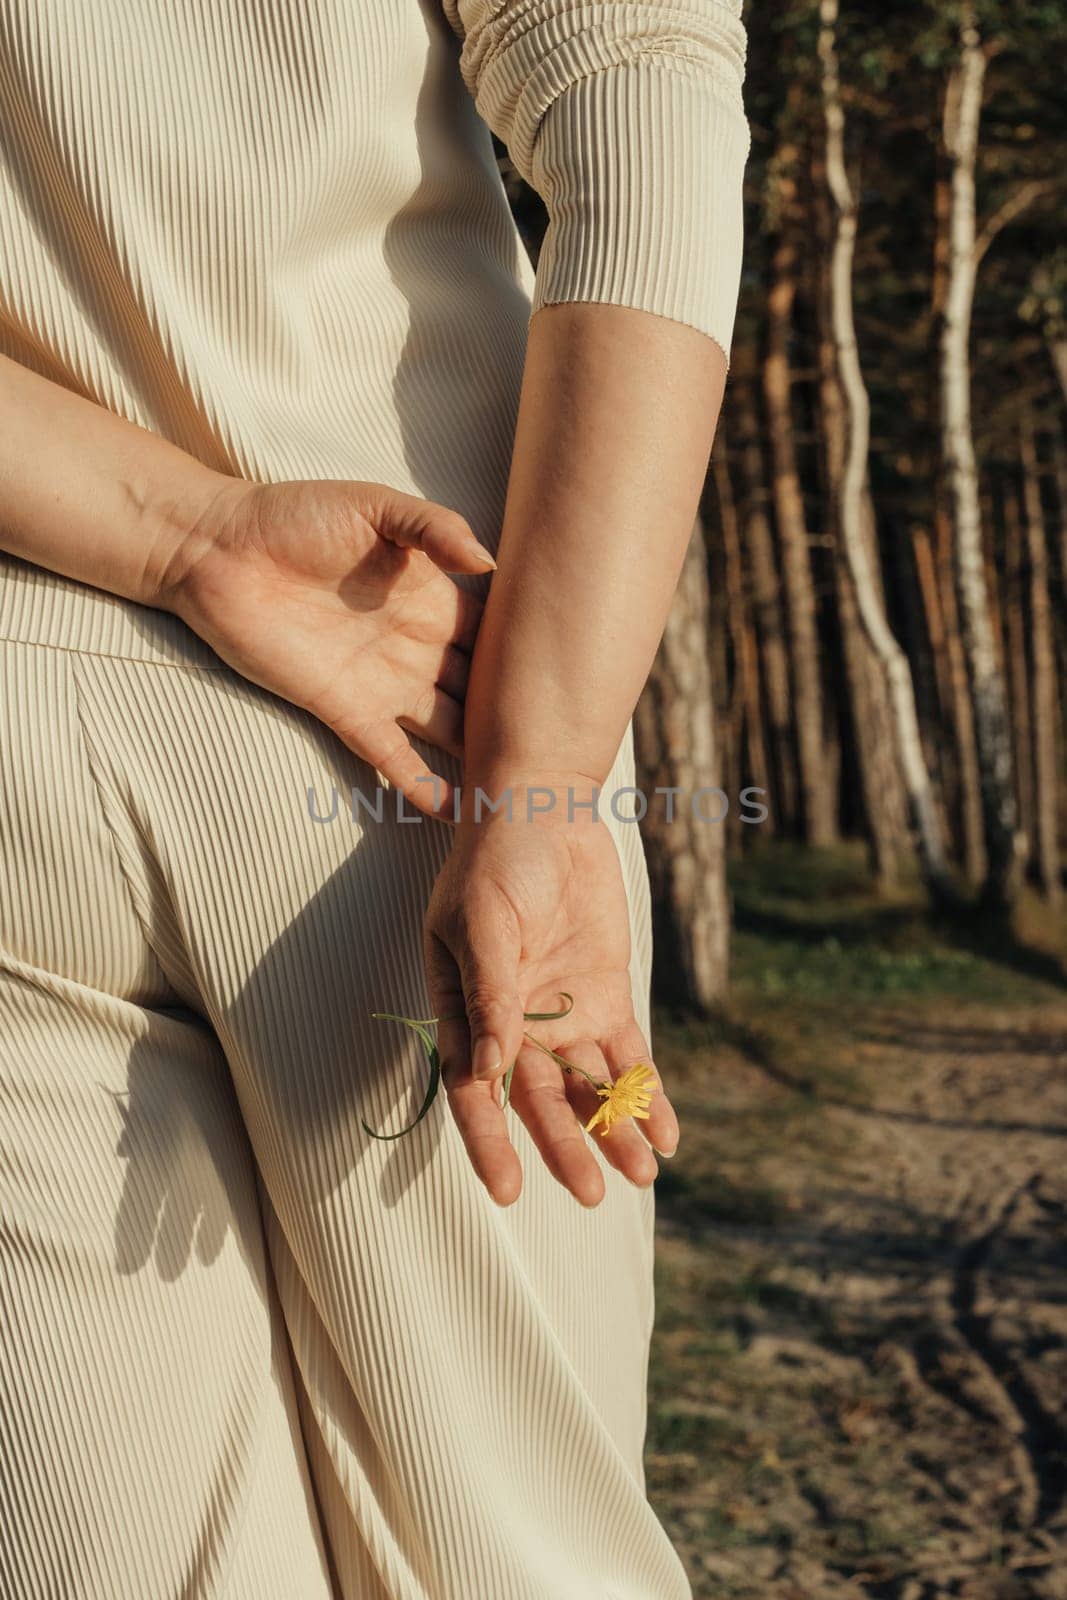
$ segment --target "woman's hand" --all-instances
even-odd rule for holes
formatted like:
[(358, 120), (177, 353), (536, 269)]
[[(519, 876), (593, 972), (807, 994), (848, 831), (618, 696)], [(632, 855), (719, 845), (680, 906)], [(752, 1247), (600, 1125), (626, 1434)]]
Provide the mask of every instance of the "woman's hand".
[(379, 484), (343, 481), (307, 481), (266, 485), (227, 480), (166, 562), (147, 601), (175, 612), (241, 675), (311, 712), (426, 814), (451, 814), (452, 788), (430, 770), (406, 737), (412, 732), (457, 755), (462, 753), (463, 697), (482, 604), (451, 581), (445, 573), (486, 574), (495, 564), (459, 514)]
[[(464, 814), (431, 900), (425, 923), (425, 953), (432, 1012), (443, 1020), (438, 1029), (443, 1081), (473, 1166), (495, 1199), (504, 1205), (516, 1199), (523, 1179), (500, 1103), (500, 1076), (515, 1061), (509, 1101), (525, 1124), (551, 1173), (585, 1206), (596, 1205), (604, 1196), (603, 1175), (588, 1141), (594, 1140), (610, 1163), (640, 1186), (652, 1183), (658, 1167), (649, 1145), (671, 1154), (678, 1140), (678, 1123), (657, 1079), (647, 1121), (622, 1120), (606, 1133), (582, 1130), (601, 1102), (581, 1072), (568, 1072), (529, 1041), (529, 1034), (598, 1080), (610, 1080), (642, 1061), (654, 1069), (647, 1043), (634, 1016), (629, 971), (629, 915), (619, 859), (608, 826), (578, 807), (589, 795), (589, 781), (572, 774), (541, 774), (511, 783), (512, 821), (502, 812), (475, 820), (471, 786), (464, 789)], [(527, 796), (533, 784), (556, 795), (554, 810), (528, 818)], [(573, 996), (573, 1008), (560, 1020), (523, 1022), (523, 1012), (557, 1012), (562, 992)], [(505, 792), (503, 784), (485, 785), (494, 800)], [(569, 816), (568, 790), (577, 802)], [(532, 803), (546, 803), (543, 791)]]

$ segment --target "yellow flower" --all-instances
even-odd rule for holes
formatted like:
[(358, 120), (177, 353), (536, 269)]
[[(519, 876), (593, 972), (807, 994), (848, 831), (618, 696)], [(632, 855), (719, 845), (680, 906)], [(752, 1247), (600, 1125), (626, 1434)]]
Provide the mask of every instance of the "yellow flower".
[(656, 1081), (655, 1075), (649, 1066), (642, 1063), (629, 1068), (612, 1083), (597, 1084), (597, 1092), (602, 1102), (585, 1127), (590, 1132), (599, 1125), (604, 1135), (616, 1122), (628, 1116), (646, 1120), (649, 1115), (649, 1106)]

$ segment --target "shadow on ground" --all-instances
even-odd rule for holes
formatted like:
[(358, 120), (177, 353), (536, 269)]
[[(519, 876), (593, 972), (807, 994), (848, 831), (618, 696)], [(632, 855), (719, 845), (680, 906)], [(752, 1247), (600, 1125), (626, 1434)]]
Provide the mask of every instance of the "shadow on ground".
[(1067, 1127), (1067, 993), (1040, 911), (1008, 950), (962, 938), (923, 917), (921, 904), (877, 905), (853, 861), (831, 860), (823, 880), (806, 863), (799, 883), (788, 859), (737, 884), (736, 977), (728, 1015), (709, 1021), (661, 1018), (657, 1056), (683, 1121), (683, 1145), (658, 1182), (658, 1319), (650, 1380), (649, 1491), (689, 1566), (696, 1596), (757, 1600), (1064, 1600), (1067, 1592), (1067, 1198), (1063, 1140)]

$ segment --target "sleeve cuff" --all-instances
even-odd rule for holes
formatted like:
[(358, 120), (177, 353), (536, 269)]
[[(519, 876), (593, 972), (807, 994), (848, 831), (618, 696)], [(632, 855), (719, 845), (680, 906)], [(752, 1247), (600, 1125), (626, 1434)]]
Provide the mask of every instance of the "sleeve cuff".
[(685, 323), (714, 338), (729, 359), (739, 289), (743, 235), (742, 180), (749, 149), (749, 127), (739, 100), (707, 73), (695, 74), (647, 57), (598, 70), (572, 84), (555, 98), (541, 122), (532, 156), (532, 182), (544, 199), (550, 220), (538, 264), (531, 315), (543, 305), (574, 301), (610, 303), (640, 309)]

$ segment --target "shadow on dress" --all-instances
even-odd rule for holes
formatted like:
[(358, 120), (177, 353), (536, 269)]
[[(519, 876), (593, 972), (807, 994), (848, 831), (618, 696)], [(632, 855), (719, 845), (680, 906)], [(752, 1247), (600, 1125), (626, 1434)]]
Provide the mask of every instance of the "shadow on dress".
[[(136, 1273), (151, 1261), (165, 1279), (178, 1276), (193, 1255), (205, 1263), (216, 1257), (226, 1236), (223, 1216), (232, 1199), (220, 1190), (238, 1138), (261, 1147), (273, 1126), (288, 1126), (304, 1153), (300, 1178), (309, 1205), (325, 1200), (363, 1160), (371, 1143), (360, 1126), (361, 1115), (381, 1130), (413, 1119), (425, 1090), (427, 1063), (416, 1038), (395, 1024), (356, 1025), (377, 1009), (428, 1015), (421, 965), (421, 916), (447, 848), (447, 829), (425, 822), (416, 894), (397, 895), (397, 855), (415, 826), (386, 821), (360, 837), (345, 862), (265, 953), (234, 1002), (235, 1018), (209, 1018), (193, 990), (183, 992), (186, 1025), (204, 1030), (220, 1085), (213, 1115), (190, 1127), (202, 1106), (184, 1103), (179, 1086), (162, 1087), (156, 1050), (133, 1047), (119, 1152), (127, 1163), (124, 1191), (114, 1228), (117, 1270)], [(521, 246), (496, 169), (491, 139), (458, 72), (458, 43), (435, 0), (421, 0), (429, 43), (415, 114), (420, 171), (417, 187), (386, 228), (383, 255), (394, 283), (408, 303), (410, 321), (391, 385), (406, 464), (419, 493), (463, 512), (491, 549), (498, 541), (524, 356), (529, 302), (518, 276)], [(346, 1007), (352, 1022), (352, 1072), (290, 1071), (291, 1054), (265, 1052), (257, 1066), (263, 1082), (254, 1086), (238, 1059), (231, 1070), (211, 1030), (214, 1019), (222, 1032), (256, 1018), (259, 1033), (285, 1037), (287, 996), (306, 987), (317, 949), (335, 963), (340, 932), (350, 940), (351, 960), (324, 985), (322, 1004)], [(449, 1113), (443, 1093), (416, 1131), (388, 1146), (378, 1191), (381, 1204), (395, 1206), (433, 1158)], [(148, 934), (155, 947), (175, 916), (148, 845), (144, 845), (144, 878), (154, 891)], [(344, 796), (356, 782), (370, 798), (377, 776), (322, 730), (333, 746), (338, 788)], [(479, 317), (461, 316), (462, 347), (451, 322), (461, 296), (481, 296)], [(457, 764), (417, 739), (415, 744), (434, 769), (458, 778)], [(264, 694), (261, 714), (285, 718), (305, 715)], [(199, 1191), (190, 1176), (189, 1143), (201, 1148)], [(138, 625), (151, 632), (159, 620), (131, 607)], [(455, 208), (457, 162), (463, 171), (463, 209)], [(226, 671), (209, 675), (216, 690), (230, 677)], [(477, 593), (486, 580), (460, 578)]]
[[(115, 1223), (116, 1270), (133, 1274), (152, 1262), (163, 1279), (177, 1278), (193, 1256), (206, 1265), (217, 1256), (251, 1169), (267, 1171), (268, 1189), (295, 1182), (307, 1215), (347, 1183), (374, 1144), (361, 1127), (361, 1117), (378, 1131), (393, 1131), (412, 1122), (422, 1102), (429, 1069), (415, 1036), (398, 1024), (368, 1021), (372, 1012), (386, 1009), (424, 1018), (429, 1010), (421, 963), (421, 915), (448, 845), (443, 823), (398, 823), (386, 796), (382, 823), (365, 826), (346, 858), (257, 961), (230, 1004), (218, 1011), (179, 974), (171, 975), (179, 1002), (167, 1012), (177, 1029), (179, 1074), (161, 1056), (158, 1038), (131, 1048), (118, 1154), (125, 1160), (124, 1188)], [(376, 1203), (394, 1207), (434, 1157), (449, 1113), (444, 1092), (412, 1134), (379, 1146), (386, 1154), (374, 1189)], [(147, 936), (156, 952), (175, 947), (176, 915), (162, 875), (146, 841), (142, 843), (142, 881), (150, 890)], [(373, 805), (377, 775), (307, 717), (322, 748), (332, 745), (340, 809), (335, 822), (304, 826), (350, 827), (344, 801), (355, 784)], [(301, 715), (263, 693), (259, 710), (267, 717)], [(227, 678), (211, 673), (213, 692), (228, 692)]]

